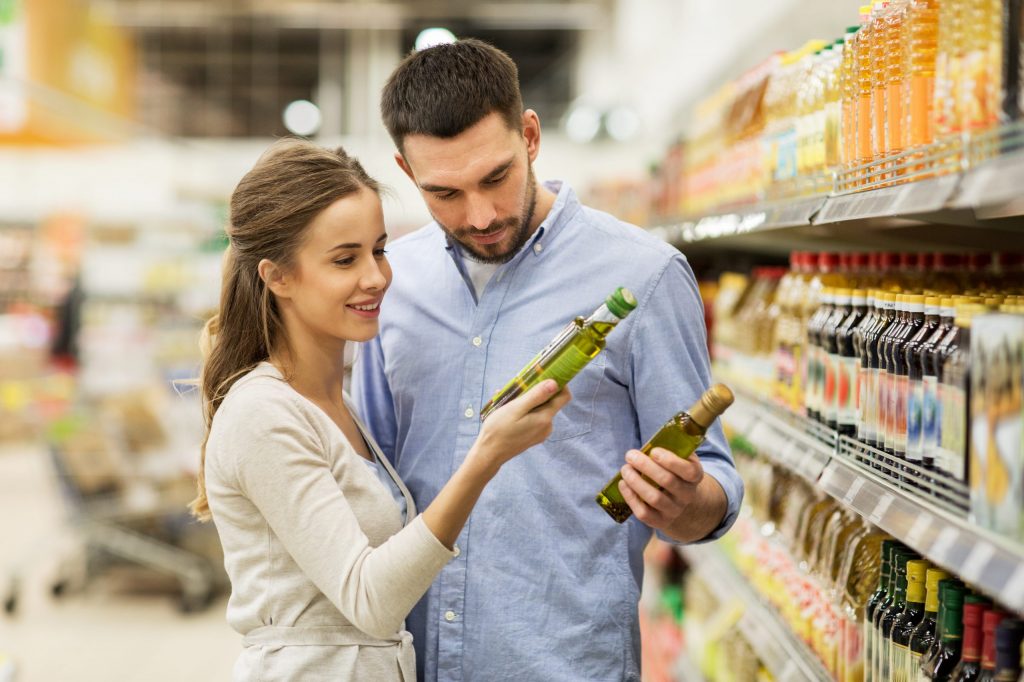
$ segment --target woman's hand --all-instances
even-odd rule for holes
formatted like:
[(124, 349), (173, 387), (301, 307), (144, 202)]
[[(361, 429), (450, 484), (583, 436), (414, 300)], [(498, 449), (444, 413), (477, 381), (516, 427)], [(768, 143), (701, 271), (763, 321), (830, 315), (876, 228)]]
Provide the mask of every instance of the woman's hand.
[(548, 379), (538, 384), (522, 395), (497, 409), (485, 420), (475, 443), (468, 455), (477, 458), (495, 473), (503, 464), (525, 450), (546, 440), (552, 432), (552, 421), (556, 413), (570, 401), (572, 395), (566, 387), (559, 391), (556, 381)]

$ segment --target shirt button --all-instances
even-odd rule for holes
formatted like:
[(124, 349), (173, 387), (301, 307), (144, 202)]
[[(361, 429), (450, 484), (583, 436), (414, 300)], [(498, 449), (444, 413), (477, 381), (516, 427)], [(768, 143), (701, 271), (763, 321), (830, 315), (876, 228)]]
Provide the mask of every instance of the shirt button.
[(472, 407), (468, 407), (465, 411), (464, 414), (466, 418), (472, 418), (474, 414), (474, 411)]
[(535, 253), (540, 254), (543, 249), (543, 245), (539, 242), (534, 245), (533, 249), (534, 249)]
[(456, 616), (455, 612), (449, 610), (445, 612), (444, 617), (446, 621), (451, 622), (455, 620)]
[(477, 347), (479, 347), (482, 343), (482, 338), (478, 336), (472, 339), (472, 344)]
[(454, 545), (453, 548), (453, 553), (454, 557), (459, 557), (461, 553), (461, 549), (457, 546), (459, 545)]

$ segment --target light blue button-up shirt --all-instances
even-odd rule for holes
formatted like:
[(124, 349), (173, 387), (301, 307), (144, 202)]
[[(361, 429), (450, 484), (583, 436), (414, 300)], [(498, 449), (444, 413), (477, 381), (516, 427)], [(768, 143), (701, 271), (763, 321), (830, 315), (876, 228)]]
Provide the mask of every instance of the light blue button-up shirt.
[[(574, 399), (556, 416), (552, 437), (506, 464), (483, 493), (457, 543), (462, 553), (445, 568), (406, 622), (414, 637), (419, 678), (428, 681), (639, 681), (638, 601), (643, 570), (642, 551), (653, 532), (634, 518), (617, 525), (593, 499), (623, 464), (626, 450), (640, 446), (676, 412), (690, 407), (710, 383), (703, 309), (694, 277), (683, 255), (664, 242), (609, 215), (582, 206), (568, 185), (551, 184), (558, 198), (534, 236), (513, 259), (498, 268), (477, 301), (460, 253), (435, 223), (395, 242), (389, 251), (395, 279), (383, 303), (380, 336), (359, 348), (351, 391), (361, 415), (422, 509), (428, 505), (464, 458), (480, 430), (479, 409), (573, 317), (591, 314), (618, 285), (630, 288), (639, 305), (608, 337), (607, 347), (570, 384)], [(705, 471), (721, 484), (729, 500), (727, 517), (708, 540), (723, 534), (735, 520), (744, 490), (718, 422), (698, 450)]]

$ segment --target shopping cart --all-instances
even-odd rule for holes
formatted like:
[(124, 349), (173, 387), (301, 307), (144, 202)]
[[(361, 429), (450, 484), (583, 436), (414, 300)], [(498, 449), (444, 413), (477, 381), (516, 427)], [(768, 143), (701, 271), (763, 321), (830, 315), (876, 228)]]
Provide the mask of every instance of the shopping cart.
[[(68, 417), (51, 426), (49, 454), (76, 550), (69, 556), (61, 556), (49, 590), (54, 597), (61, 597), (73, 587), (87, 587), (92, 580), (115, 565), (130, 564), (174, 577), (179, 585), (178, 606), (183, 613), (204, 610), (226, 583), (215, 532), (211, 524), (199, 524), (188, 514), (186, 505), (195, 492), (192, 481), (182, 476), (155, 475), (152, 464), (158, 449), (151, 447), (125, 455), (122, 445), (127, 442), (139, 447), (138, 438), (126, 437), (116, 420), (95, 415)], [(17, 610), (25, 565), (11, 569), (3, 599), (5, 611), (12, 614)]]

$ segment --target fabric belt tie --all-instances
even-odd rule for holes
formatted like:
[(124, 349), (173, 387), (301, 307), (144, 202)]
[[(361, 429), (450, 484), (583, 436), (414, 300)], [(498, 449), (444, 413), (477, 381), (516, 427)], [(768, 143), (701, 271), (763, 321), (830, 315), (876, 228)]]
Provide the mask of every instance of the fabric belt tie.
[(411, 632), (401, 631), (390, 637), (384, 638), (373, 637), (350, 625), (340, 626), (287, 627), (283, 626), (261, 626), (250, 631), (243, 639), (243, 646), (352, 646), (375, 647), (398, 647), (398, 665), (405, 682), (416, 682)]

